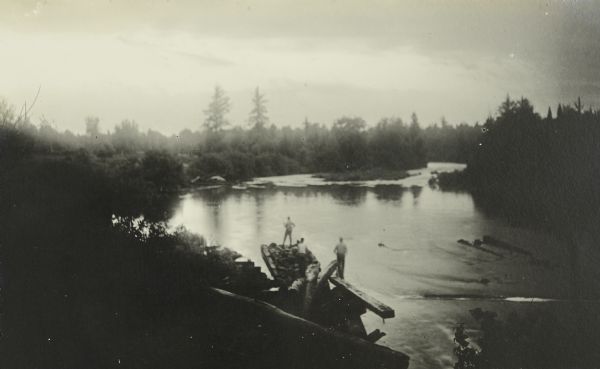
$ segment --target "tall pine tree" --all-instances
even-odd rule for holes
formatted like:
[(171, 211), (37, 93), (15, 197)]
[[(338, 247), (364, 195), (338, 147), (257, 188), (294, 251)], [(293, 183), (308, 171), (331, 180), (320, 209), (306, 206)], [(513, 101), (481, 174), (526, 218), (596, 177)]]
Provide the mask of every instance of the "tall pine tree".
[(267, 114), (266, 99), (264, 94), (261, 94), (258, 87), (256, 87), (252, 101), (253, 108), (250, 113), (248, 121), (249, 125), (253, 128), (259, 130), (264, 128), (268, 124), (269, 120)]
[(218, 84), (215, 88), (214, 93), (208, 107), (204, 112), (205, 116), (204, 127), (210, 131), (219, 131), (229, 124), (225, 116), (231, 109), (230, 102), (223, 89)]

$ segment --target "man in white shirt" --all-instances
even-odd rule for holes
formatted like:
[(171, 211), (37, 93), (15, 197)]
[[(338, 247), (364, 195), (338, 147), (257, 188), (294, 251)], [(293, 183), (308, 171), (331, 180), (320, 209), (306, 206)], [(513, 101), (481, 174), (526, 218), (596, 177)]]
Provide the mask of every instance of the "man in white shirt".
[(334, 251), (337, 257), (337, 261), (338, 265), (337, 273), (338, 277), (344, 279), (345, 258), (348, 251), (347, 247), (344, 243), (342, 237), (339, 238), (339, 243), (335, 246)]
[(290, 246), (292, 245), (292, 232), (295, 225), (291, 220), (289, 216), (288, 215), (287, 220), (284, 224), (285, 232), (283, 241), (282, 245), (286, 244), (285, 243), (286, 238), (290, 237), (289, 238)]
[(298, 253), (303, 255), (307, 254), (306, 253), (307, 248), (305, 243), (304, 242), (304, 238), (301, 238), (298, 244)]

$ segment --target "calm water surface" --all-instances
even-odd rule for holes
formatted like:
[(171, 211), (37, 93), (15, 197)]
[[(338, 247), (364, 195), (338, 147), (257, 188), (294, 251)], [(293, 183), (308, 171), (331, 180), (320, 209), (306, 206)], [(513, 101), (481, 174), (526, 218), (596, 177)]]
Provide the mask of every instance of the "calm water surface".
[[(534, 308), (565, 309), (563, 300), (568, 294), (569, 272), (560, 262), (568, 258), (559, 242), (548, 234), (511, 226), (499, 219), (486, 216), (476, 207), (470, 194), (438, 191), (426, 186), (433, 170), (444, 171), (464, 168), (461, 164), (430, 163), (428, 167), (413, 172), (411, 177), (398, 181), (375, 181), (333, 186), (308, 175), (298, 175), (260, 179), (249, 183), (247, 188), (201, 190), (182, 196), (170, 222), (171, 226), (181, 225), (212, 240), (237, 251), (264, 267), (259, 248), (260, 244), (283, 241), (283, 222), (289, 215), (295, 223), (294, 239), (304, 237), (308, 246), (323, 265), (334, 259), (333, 248), (339, 237), (344, 237), (349, 248), (345, 278), (395, 309), (396, 317), (383, 322), (374, 314), (368, 313), (363, 317), (368, 331), (379, 328), (388, 334), (378, 342), (411, 355), (411, 368), (450, 368), (453, 364), (453, 329), (458, 322), (476, 327), (467, 310), (477, 307), (493, 310), (502, 314), (513, 310), (519, 312)], [(529, 257), (491, 248), (494, 253), (483, 252), (457, 243), (458, 239), (472, 240), (487, 234), (529, 251), (541, 262), (533, 262)], [(259, 188), (267, 181), (277, 184), (276, 188)]]

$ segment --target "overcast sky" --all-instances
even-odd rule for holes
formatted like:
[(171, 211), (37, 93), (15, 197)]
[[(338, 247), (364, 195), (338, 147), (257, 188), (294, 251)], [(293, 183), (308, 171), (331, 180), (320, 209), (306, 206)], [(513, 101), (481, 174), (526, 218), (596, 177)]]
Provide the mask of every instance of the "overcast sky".
[(43, 115), (59, 129), (83, 132), (86, 115), (100, 116), (102, 129), (107, 130), (124, 119), (134, 119), (144, 129), (154, 129), (171, 134), (184, 128), (199, 129), (215, 83), (221, 85), (233, 101), (229, 120), (235, 125), (246, 125), (253, 90), (257, 85), (267, 96), (270, 119), (274, 124), (298, 126), (305, 119), (328, 124), (342, 115), (361, 116), (373, 125), (383, 116), (399, 116), (407, 120), (414, 110), (425, 126), (445, 116), (451, 123), (483, 121), (506, 95), (528, 97), (541, 113), (560, 101), (572, 102), (580, 94), (585, 103), (600, 107), (600, 6), (591, 1), (389, 1), (317, 0), (313, 1), (85, 0), (0, 0), (0, 97), (17, 106), (33, 99), (39, 85), (42, 89), (33, 113), (34, 123)]

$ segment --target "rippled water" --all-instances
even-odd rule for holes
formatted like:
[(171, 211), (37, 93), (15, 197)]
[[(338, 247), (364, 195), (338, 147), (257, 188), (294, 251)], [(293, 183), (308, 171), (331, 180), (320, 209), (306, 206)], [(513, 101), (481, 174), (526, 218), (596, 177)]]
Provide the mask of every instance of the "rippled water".
[[(453, 328), (459, 321), (474, 326), (467, 309), (481, 307), (502, 313), (512, 310), (523, 311), (542, 304), (560, 306), (568, 293), (569, 273), (561, 261), (568, 259), (559, 242), (547, 234), (509, 225), (499, 219), (489, 217), (479, 211), (469, 193), (442, 192), (426, 186), (432, 171), (445, 171), (463, 168), (458, 164), (430, 163), (429, 167), (412, 172), (413, 176), (399, 181), (372, 181), (342, 185), (333, 185), (307, 175), (262, 178), (232, 189), (219, 188), (196, 191), (182, 197), (170, 222), (171, 226), (184, 225), (189, 229), (232, 249), (262, 265), (259, 247), (262, 243), (281, 242), (283, 238), (283, 223), (288, 215), (295, 222), (294, 239), (304, 237), (309, 248), (324, 265), (334, 259), (333, 249), (338, 237), (344, 237), (349, 249), (346, 265), (346, 279), (396, 309), (396, 318), (383, 322), (372, 313), (363, 316), (368, 330), (380, 328), (388, 335), (378, 342), (411, 355), (411, 368), (452, 368)], [(490, 235), (531, 252), (534, 258), (489, 247), (487, 252), (457, 243), (458, 239), (472, 240)], [(264, 187), (267, 182), (275, 183), (276, 187)]]

